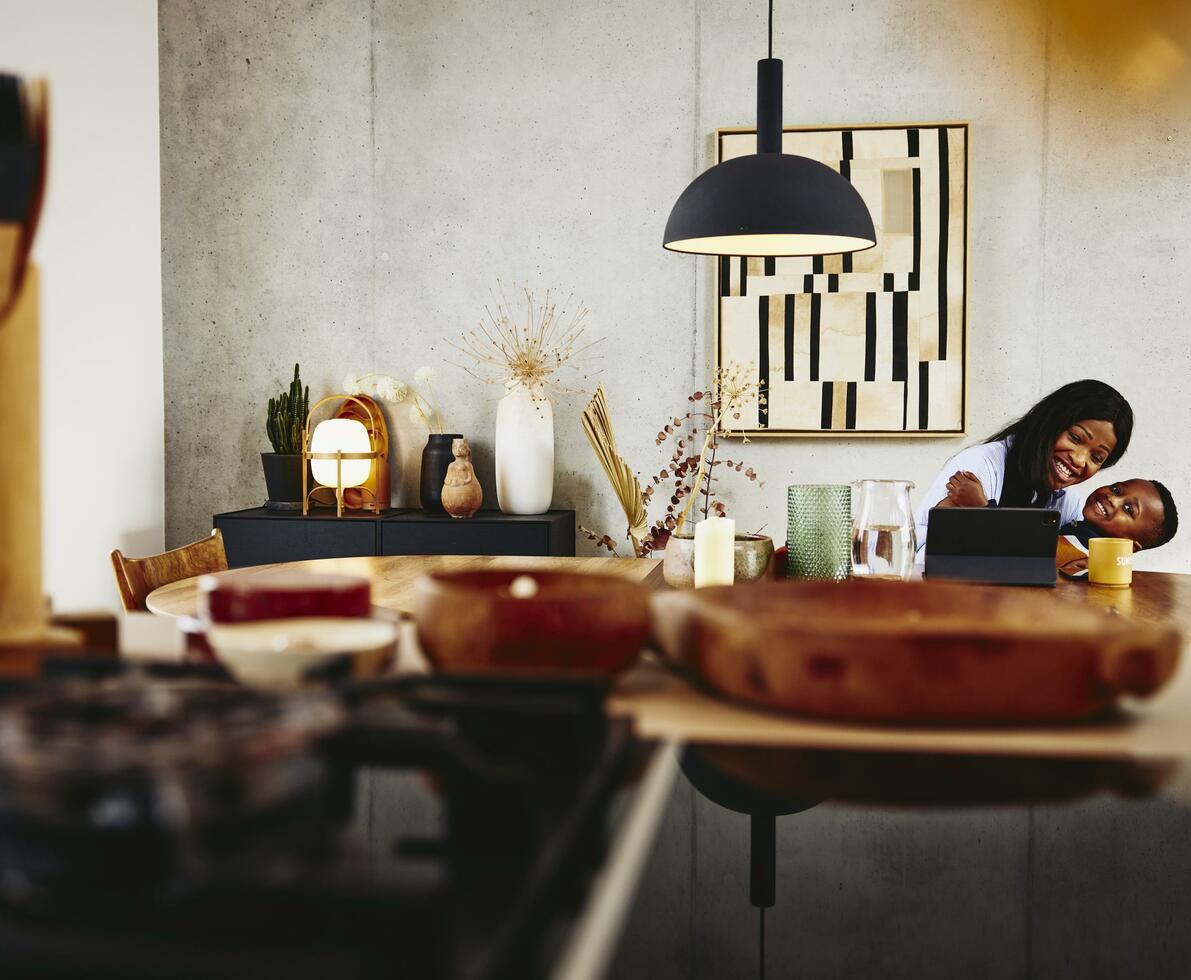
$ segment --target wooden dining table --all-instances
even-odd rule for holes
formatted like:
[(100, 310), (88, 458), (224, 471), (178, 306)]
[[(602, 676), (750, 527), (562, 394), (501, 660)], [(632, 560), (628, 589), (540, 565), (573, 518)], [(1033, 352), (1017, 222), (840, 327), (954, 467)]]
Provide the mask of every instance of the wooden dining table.
[[(689, 742), (815, 749), (1119, 759), (1191, 758), (1191, 669), (1185, 657), (1172, 682), (1152, 700), (1128, 705), (1114, 717), (1091, 724), (984, 727), (844, 724), (780, 714), (733, 702), (706, 690), (650, 653), (619, 678), (608, 704), (611, 714), (629, 717), (642, 737)], [(259, 566), (215, 573), (219, 576), (259, 575), (278, 569), (363, 576), (371, 580), (373, 604), (406, 616), (412, 611), (413, 583), (426, 571), (486, 568), (577, 571), (626, 577), (653, 589), (665, 589), (660, 561), (645, 559), (445, 556), (392, 556), (327, 559)], [(1191, 575), (1137, 572), (1132, 588), (1114, 589), (1064, 579), (1048, 592), (1056, 604), (1076, 603), (1101, 610), (1105, 615), (1130, 617), (1146, 623), (1173, 626), (1191, 638)], [(187, 579), (156, 589), (147, 599), (149, 610), (163, 616), (194, 616), (199, 608), (199, 579)], [(417, 643), (410, 627), (410, 643)]]
[[(463, 556), (438, 555), (434, 556), (369, 556), (321, 559), (259, 565), (212, 573), (213, 578), (248, 577), (285, 571), (362, 577), (371, 581), (372, 605), (403, 615), (412, 613), (413, 586), (419, 577), (430, 572), (494, 569), (552, 570), (615, 575), (655, 588), (663, 586), (660, 560), (592, 557), (585, 558), (557, 557)], [(147, 610), (160, 616), (193, 617), (199, 613), (200, 581), (205, 576), (196, 576), (161, 586), (150, 593), (146, 600)]]

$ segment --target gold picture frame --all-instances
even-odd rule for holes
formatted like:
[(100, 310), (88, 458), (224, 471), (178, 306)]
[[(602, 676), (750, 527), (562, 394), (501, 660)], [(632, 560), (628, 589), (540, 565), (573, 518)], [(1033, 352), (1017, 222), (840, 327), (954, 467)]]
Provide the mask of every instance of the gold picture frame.
[[(851, 255), (797, 258), (716, 257), (715, 366), (738, 363), (755, 365), (766, 398), (745, 416), (753, 425), (737, 423), (721, 432), (727, 437), (957, 437), (967, 434), (969, 325), (968, 296), (970, 123), (962, 121), (783, 127), (783, 151), (815, 158), (845, 174), (869, 204), (878, 236), (877, 248)], [(755, 151), (756, 127), (734, 127), (715, 130), (716, 163)]]

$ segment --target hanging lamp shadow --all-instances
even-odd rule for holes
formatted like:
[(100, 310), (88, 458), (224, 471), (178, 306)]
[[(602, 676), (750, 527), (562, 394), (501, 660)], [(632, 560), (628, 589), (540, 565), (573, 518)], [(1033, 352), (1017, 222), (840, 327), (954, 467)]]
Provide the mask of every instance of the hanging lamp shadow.
[[(720, 162), (694, 179), (677, 199), (667, 222), (662, 245), (672, 251), (698, 254), (745, 256), (808, 256), (856, 252), (876, 245), (874, 223), (862, 198), (849, 181), (827, 165), (805, 157), (782, 153), (782, 61), (771, 57), (758, 61), (757, 118), (757, 154)], [(772, 7), (770, 3), (770, 56), (772, 52)]]

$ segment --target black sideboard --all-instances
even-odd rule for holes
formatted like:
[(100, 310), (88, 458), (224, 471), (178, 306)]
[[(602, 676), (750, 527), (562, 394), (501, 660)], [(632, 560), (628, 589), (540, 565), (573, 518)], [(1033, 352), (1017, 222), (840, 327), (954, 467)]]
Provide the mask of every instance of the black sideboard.
[(222, 531), (230, 567), (310, 559), (380, 555), (426, 555), (431, 554), (482, 555), (571, 556), (575, 555), (575, 511), (553, 510), (541, 515), (507, 515), (495, 510), (482, 510), (470, 519), (458, 519), (414, 509), (395, 509), (376, 514), (351, 512), (338, 519), (332, 510), (315, 509), (308, 515), (255, 508), (214, 515), (213, 525)]
[(542, 515), (507, 515), (495, 510), (481, 510), (471, 519), (454, 519), (447, 515), (431, 514), (418, 510), (405, 510), (384, 518), (379, 523), (380, 539), (378, 553), (382, 555), (424, 555), (428, 554), (487, 555), (575, 556), (575, 511), (550, 511)]

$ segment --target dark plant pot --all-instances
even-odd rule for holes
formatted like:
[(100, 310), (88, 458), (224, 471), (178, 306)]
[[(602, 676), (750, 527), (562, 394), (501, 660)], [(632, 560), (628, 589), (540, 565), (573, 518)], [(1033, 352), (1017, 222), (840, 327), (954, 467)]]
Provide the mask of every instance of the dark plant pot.
[(444, 434), (435, 433), (429, 435), (427, 444), (423, 451), (421, 464), (420, 487), (420, 503), (424, 510), (439, 513), (445, 513), (441, 500), (441, 493), (449, 465), (453, 461), (452, 444), (453, 439), (462, 438), (461, 434), (448, 433)]
[(301, 454), (261, 453), (261, 459), (264, 472), (268, 498), (264, 505), (267, 510), (300, 510), (302, 506), (302, 474), (303, 458)]

